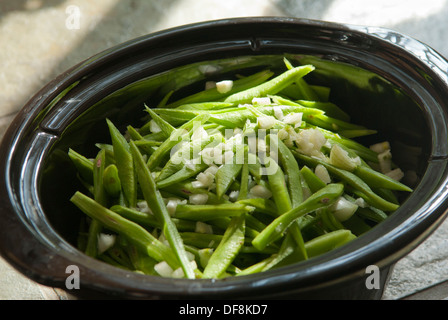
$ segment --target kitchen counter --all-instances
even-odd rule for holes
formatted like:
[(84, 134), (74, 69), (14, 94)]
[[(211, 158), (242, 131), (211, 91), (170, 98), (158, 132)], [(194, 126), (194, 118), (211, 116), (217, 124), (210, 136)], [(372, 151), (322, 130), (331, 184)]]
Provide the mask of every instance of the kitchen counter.
[[(264, 0), (246, 1), (228, 0), (224, 1), (210, 0), (172, 0), (160, 1), (126, 0), (17, 0), (0, 2), (0, 110), (0, 138), (16, 114), (27, 100), (48, 81), (71, 66), (100, 51), (127, 40), (155, 31), (187, 23), (224, 18), (248, 16), (289, 16), (365, 25), (388, 27), (412, 36), (425, 42), (444, 55), (448, 57), (448, 42), (445, 38), (448, 25), (448, 0), (439, 0), (422, 2), (413, 0), (399, 1), (380, 0), (370, 3), (353, 0), (324, 0), (320, 1)], [(448, 299), (448, 221), (445, 221), (426, 241), (396, 264), (383, 298), (385, 300), (408, 299)], [(0, 258), (0, 300), (61, 300), (74, 299), (70, 292), (44, 286), (29, 280)]]

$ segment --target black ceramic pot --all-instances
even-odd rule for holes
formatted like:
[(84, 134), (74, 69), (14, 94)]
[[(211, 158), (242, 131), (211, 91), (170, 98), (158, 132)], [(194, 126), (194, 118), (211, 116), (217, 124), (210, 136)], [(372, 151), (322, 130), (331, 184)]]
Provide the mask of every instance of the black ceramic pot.
[[(447, 207), (448, 95), (447, 61), (435, 51), (415, 39), (390, 30), (287, 18), (263, 18), (259, 17), (214, 21), (184, 26), (140, 37), (100, 53), (70, 69), (49, 83), (26, 104), (6, 132), (1, 148), (0, 221), (0, 251), (3, 257), (28, 277), (42, 284), (64, 288), (69, 272), (67, 267), (75, 265), (80, 271), (80, 289), (73, 289), (73, 294), (97, 293), (112, 297), (156, 299), (251, 299), (377, 299), (381, 297), (394, 263), (419, 245), (444, 219)], [(311, 83), (332, 86), (331, 99), (352, 115), (353, 121), (378, 130), (381, 134), (376, 140), (388, 139), (392, 145), (395, 160), (402, 169), (414, 173), (413, 192), (404, 200), (404, 204), (383, 223), (349, 244), (331, 252), (304, 262), (253, 275), (216, 281), (208, 280), (168, 279), (124, 271), (88, 257), (75, 248), (75, 241), (81, 214), (68, 200), (78, 186), (74, 171), (66, 157), (69, 146), (88, 155), (95, 142), (102, 141), (107, 133), (104, 119), (108, 117), (118, 124), (138, 124), (144, 102), (157, 101), (173, 88), (180, 96), (208, 79), (231, 73), (249, 73), (269, 67), (274, 70), (280, 66), (285, 55), (295, 64), (312, 63), (317, 68), (307, 80)], [(367, 285), (371, 264), (379, 268), (380, 287), (372, 288)]]

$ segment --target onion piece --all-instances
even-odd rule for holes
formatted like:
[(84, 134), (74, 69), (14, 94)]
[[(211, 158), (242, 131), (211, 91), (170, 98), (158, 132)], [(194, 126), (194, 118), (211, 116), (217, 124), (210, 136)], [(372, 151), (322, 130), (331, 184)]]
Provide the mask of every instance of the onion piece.
[(269, 189), (262, 185), (256, 185), (250, 189), (249, 193), (253, 196), (257, 198), (263, 198), (267, 199), (271, 197), (272, 197), (272, 193)]
[(349, 156), (348, 152), (338, 145), (336, 144), (334, 145), (333, 145), (330, 152), (330, 156), (329, 160), (331, 164), (341, 169), (343, 169), (351, 172), (352, 171), (359, 165), (361, 164), (360, 159), (359, 157), (353, 158)]
[(337, 219), (342, 222), (347, 220), (355, 213), (359, 206), (355, 203), (350, 201), (343, 197), (339, 197), (330, 207), (330, 209)]
[(173, 273), (174, 270), (170, 267), (166, 261), (162, 261), (154, 265), (154, 269), (160, 276), (165, 277), (171, 277)]
[(231, 80), (224, 80), (216, 83), (216, 88), (219, 93), (226, 93), (230, 91), (232, 89), (233, 85), (233, 81)]
[(116, 236), (117, 235), (101, 233), (98, 236), (98, 253), (101, 254), (108, 250), (110, 248), (115, 244)]
[(331, 178), (329, 174), (327, 169), (323, 165), (319, 164), (315, 167), (315, 174), (326, 184), (332, 183), (331, 182)]
[(194, 194), (189, 196), (189, 203), (197, 205), (206, 204), (208, 200), (208, 195), (204, 193), (197, 193), (199, 194)]

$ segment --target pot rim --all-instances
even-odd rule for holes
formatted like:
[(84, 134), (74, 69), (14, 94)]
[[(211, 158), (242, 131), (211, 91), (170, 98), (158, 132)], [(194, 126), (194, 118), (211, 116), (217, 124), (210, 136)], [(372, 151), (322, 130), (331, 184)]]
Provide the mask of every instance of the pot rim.
[[(291, 288), (300, 284), (304, 290), (309, 288), (343, 280), (338, 276), (344, 273), (344, 277), (363, 276), (366, 266), (373, 264), (383, 267), (391, 265), (421, 243), (445, 219), (448, 203), (446, 199), (448, 178), (445, 173), (442, 180), (431, 189), (432, 193), (426, 196), (426, 205), (414, 211), (412, 207), (421, 201), (414, 195), (421, 187), (417, 188), (407, 202), (398, 210), (414, 212), (403, 222), (398, 218), (384, 223), (389, 227), (379, 234), (370, 232), (356, 241), (322, 256), (294, 265), (287, 266), (260, 274), (222, 280), (205, 280), (169, 279), (136, 274), (128, 277), (128, 272), (106, 265), (77, 252), (60, 237), (56, 234), (50, 237), (50, 244), (46, 243), (46, 237), (38, 233), (30, 223), (17, 217), (6, 216), (5, 209), (12, 214), (21, 209), (13, 203), (16, 195), (11, 193), (10, 182), (10, 160), (25, 129), (39, 112), (59, 95), (67, 86), (86, 74), (100, 68), (110, 60), (118, 58), (167, 37), (174, 38), (206, 28), (219, 28), (231, 25), (252, 24), (282, 24), (293, 27), (313, 27), (360, 34), (384, 45), (393, 46), (402, 52), (407, 59), (417, 59), (425, 66), (435, 81), (446, 89), (448, 82), (447, 77), (448, 63), (443, 57), (431, 48), (412, 38), (386, 28), (359, 26), (316, 20), (276, 17), (255, 17), (251, 18), (235, 18), (207, 21), (171, 28), (133, 39), (108, 49), (89, 58), (68, 70), (47, 84), (32, 98), (25, 105), (6, 132), (1, 147), (1, 153), (9, 155), (0, 162), (2, 168), (7, 169), (1, 171), (1, 216), (7, 219), (7, 226), (19, 230), (20, 235), (27, 235), (38, 249), (25, 249), (46, 255), (41, 264), (31, 266), (23, 248), (8, 248), (4, 246), (8, 241), (0, 241), (0, 253), (18, 269), (36, 281), (57, 286), (64, 286), (67, 275), (63, 270), (44, 269), (45, 265), (60, 259), (64, 265), (74, 264), (85, 267), (81, 276), (87, 287), (102, 291), (114, 291), (137, 296), (143, 294), (188, 296), (192, 295), (207, 294), (231, 295), (235, 287), (247, 293), (263, 289), (265, 292), (278, 288)], [(432, 155), (427, 170), (436, 173), (445, 172), (447, 154), (443, 152)], [(446, 141), (446, 131), (440, 133), (433, 128), (433, 134), (440, 135), (438, 141)], [(406, 40), (401, 43), (391, 40), (390, 33)], [(412, 48), (427, 49), (425, 58)], [(55, 137), (53, 133), (44, 132), (49, 143)], [(1, 232), (5, 234), (0, 239), (7, 238), (7, 232)], [(429, 180), (434, 176), (425, 173)], [(445, 113), (440, 113), (446, 117), (442, 120), (448, 122)], [(101, 279), (101, 283), (95, 283), (95, 279)], [(61, 248), (54, 248), (55, 243)]]

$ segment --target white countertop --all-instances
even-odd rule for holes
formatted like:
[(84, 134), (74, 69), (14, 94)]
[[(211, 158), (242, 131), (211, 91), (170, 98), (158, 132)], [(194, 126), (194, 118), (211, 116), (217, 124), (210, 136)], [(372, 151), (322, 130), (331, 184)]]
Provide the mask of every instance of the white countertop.
[[(59, 0), (0, 1), (0, 122), (0, 138), (16, 113), (29, 98), (48, 81), (71, 66), (96, 53), (121, 42), (155, 31), (187, 23), (224, 18), (250, 16), (288, 16), (364, 25), (388, 27), (414, 37), (428, 44), (443, 55), (448, 56), (447, 30), (448, 26), (448, 0), (419, 1), (415, 0), (393, 1), (379, 0), (372, 2), (353, 0), (241, 0), (177, 0), (157, 1), (135, 0)], [(415, 250), (396, 264), (384, 296), (388, 300), (405, 298), (424, 289), (435, 286), (434, 290), (413, 297), (417, 299), (442, 299), (448, 297), (448, 286), (443, 282), (448, 281), (448, 222), (444, 222), (434, 234)], [(34, 283), (16, 271), (0, 258), (0, 300), (52, 300), (71, 299), (70, 294)], [(72, 19), (73, 9), (80, 13), (79, 25)]]

